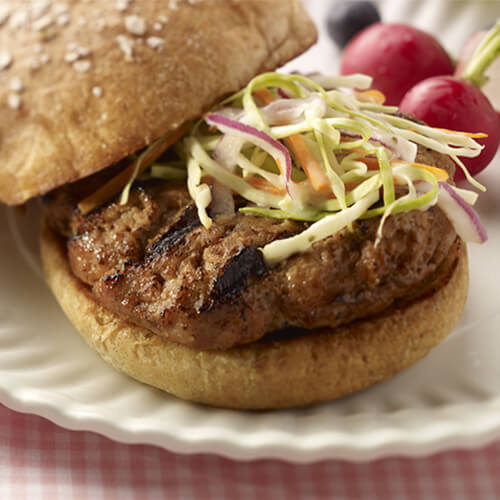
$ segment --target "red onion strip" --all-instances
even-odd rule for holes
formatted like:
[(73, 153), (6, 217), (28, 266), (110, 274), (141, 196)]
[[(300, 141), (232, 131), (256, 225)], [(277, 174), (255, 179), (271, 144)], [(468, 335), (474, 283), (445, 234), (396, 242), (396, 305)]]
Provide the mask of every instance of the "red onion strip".
[(291, 178), (292, 162), (290, 154), (284, 145), (266, 133), (248, 125), (240, 123), (224, 116), (217, 114), (209, 114), (205, 119), (208, 124), (216, 126), (221, 132), (235, 134), (257, 145), (270, 154), (275, 159), (283, 174), (285, 179), (285, 183), (287, 192), (291, 197), (289, 186)]
[(277, 92), (280, 97), (284, 99), (288, 99), (291, 97), (281, 88), (277, 88)]
[[(377, 143), (393, 152), (395, 152), (394, 148), (392, 147), (380, 140), (372, 137), (370, 137), (370, 141)], [(342, 130), (341, 135), (344, 136), (349, 137), (355, 139), (360, 139), (364, 138), (361, 135), (357, 134), (353, 134), (343, 131)]]
[(476, 211), (461, 198), (447, 182), (439, 182), (438, 206), (443, 210), (450, 220), (458, 235), (466, 242), (483, 243), (488, 239), (486, 230), (482, 224)]

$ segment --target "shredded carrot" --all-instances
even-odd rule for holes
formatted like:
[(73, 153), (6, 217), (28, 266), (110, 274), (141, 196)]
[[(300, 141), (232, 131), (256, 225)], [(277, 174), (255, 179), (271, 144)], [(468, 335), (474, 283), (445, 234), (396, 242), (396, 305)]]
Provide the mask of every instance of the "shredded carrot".
[[(325, 199), (335, 199), (337, 198), (335, 194), (333, 193), (331, 189), (325, 189), (321, 190), (320, 195)], [(345, 191), (347, 192), (351, 191), (361, 184), (364, 181), (360, 181), (354, 182), (355, 181), (351, 182), (347, 182), (343, 184), (345, 184)]]
[[(449, 177), (448, 173), (443, 169), (420, 163), (415, 162), (411, 162), (400, 160), (393, 160), (390, 165), (399, 164), (409, 165), (424, 169), (430, 172), (440, 181), (446, 181)], [(378, 170), (379, 168), (378, 159), (374, 157), (363, 157), (356, 160), (365, 163), (367, 166), (368, 170)]]
[[(448, 173), (443, 169), (420, 163), (415, 162), (411, 162), (400, 160), (392, 160), (390, 165), (400, 164), (413, 166), (424, 169), (428, 171), (434, 175), (438, 181), (446, 181), (449, 177)], [(363, 157), (355, 160), (365, 163), (369, 171), (378, 170), (379, 166), (378, 159), (374, 157)], [(395, 181), (396, 185), (399, 182)]]
[[(297, 160), (306, 174), (312, 186), (316, 190), (322, 190), (330, 185), (328, 178), (312, 154), (302, 138), (298, 133), (285, 138), (285, 141), (294, 154)], [(269, 89), (264, 88), (253, 91), (253, 95), (263, 104), (267, 105), (276, 99)], [(283, 168), (278, 164), (281, 170)]]
[[(137, 159), (117, 175), (111, 179), (92, 194), (78, 204), (79, 211), (84, 215), (90, 212), (112, 198), (120, 192), (130, 179), (135, 169), (137, 163), (140, 159)], [(183, 124), (155, 146), (147, 151), (141, 163), (139, 174), (143, 172), (174, 143), (184, 135), (187, 131), (187, 125)]]
[(381, 92), (375, 89), (361, 92), (356, 92), (355, 94), (358, 100), (364, 102), (370, 102), (382, 105), (385, 103), (386, 99), (385, 95)]
[(403, 161), (404, 160), (396, 160), (390, 163), (393, 164), (395, 163), (413, 166), (424, 169), (428, 171), (434, 175), (438, 181), (446, 181), (449, 177), (448, 173), (443, 169), (424, 164), (420, 163)]
[(292, 135), (284, 139), (294, 153), (302, 168), (306, 174), (312, 186), (316, 190), (320, 190), (329, 186), (330, 184), (326, 175), (308, 148), (303, 139), (300, 135)]
[(280, 161), (278, 160), (280, 159), (276, 159), (276, 162), (282, 175), (284, 176), (285, 174), (285, 170), (282, 165)]
[(278, 188), (262, 177), (253, 176), (246, 179), (247, 183), (260, 190), (265, 191), (269, 193), (279, 195), (283, 195), (286, 193), (285, 190)]
[(436, 130), (442, 131), (444, 132), (457, 134), (466, 136), (472, 138), (484, 138), (488, 137), (488, 134), (484, 133), (472, 133), (460, 131), (456, 131), (443, 128), (436, 128)]
[(379, 170), (379, 162), (377, 158), (375, 157), (362, 157), (355, 160), (363, 163), (367, 166), (368, 170)]
[(271, 91), (267, 88), (262, 88), (257, 90), (253, 91), (253, 96), (257, 98), (262, 104), (267, 105), (274, 101), (276, 99), (275, 98)]
[[(472, 133), (460, 131), (458, 131), (442, 128), (433, 127), (434, 129), (442, 132), (454, 134), (461, 135), (472, 138), (484, 138), (488, 137), (488, 134), (482, 133)], [(413, 129), (414, 128), (409, 128), (408, 130), (415, 133), (418, 133), (417, 130)]]

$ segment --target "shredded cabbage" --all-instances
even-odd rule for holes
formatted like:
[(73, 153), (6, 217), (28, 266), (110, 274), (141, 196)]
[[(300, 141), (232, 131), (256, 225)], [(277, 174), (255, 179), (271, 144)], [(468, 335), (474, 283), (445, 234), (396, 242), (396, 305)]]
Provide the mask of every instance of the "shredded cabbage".
[[(201, 181), (208, 177), (223, 185), (246, 200), (247, 204), (239, 210), (243, 214), (312, 222), (310, 226), (298, 235), (270, 243), (261, 249), (267, 263), (273, 264), (297, 252), (305, 251), (315, 242), (348, 227), (358, 219), (380, 217), (377, 244), (383, 236), (384, 223), (390, 215), (407, 211), (427, 208), (438, 202), (438, 174), (446, 176), (445, 172), (415, 163), (418, 146), (423, 146), (448, 156), (461, 166), (458, 156), (473, 157), (478, 155), (482, 148), (474, 139), (463, 134), (432, 128), (412, 121), (397, 114), (397, 108), (360, 99), (355, 89), (370, 87), (371, 79), (363, 75), (335, 77), (290, 75), (275, 73), (266, 73), (256, 77), (241, 91), (228, 98), (197, 123), (184, 143), (184, 153), (187, 159), (187, 183), (189, 192), (196, 204), (201, 222), (207, 228), (211, 226), (210, 206), (213, 202), (209, 186)], [(150, 175), (165, 178), (181, 176), (178, 168), (154, 165)], [(454, 188), (469, 205), (476, 201), (477, 195), (472, 191)], [(485, 189), (466, 173), (470, 182), (481, 191)], [(289, 157), (283, 153), (285, 142), (290, 153)], [(213, 116), (222, 117), (219, 124), (213, 122)]]
[(347, 209), (341, 210), (334, 214), (326, 216), (321, 219), (302, 232), (290, 238), (274, 241), (263, 248), (264, 259), (271, 265), (289, 257), (295, 253), (307, 250), (313, 243), (336, 233), (357, 219), (373, 204), (378, 201), (379, 195), (378, 191), (371, 193)]
[(212, 220), (208, 215), (206, 210), (211, 201), (211, 193), (208, 185), (201, 183), (202, 171), (199, 162), (193, 157), (188, 159), (187, 170), (188, 176), (187, 183), (188, 191), (194, 201), (197, 208), (199, 218), (201, 222), (206, 228), (210, 228), (212, 224)]

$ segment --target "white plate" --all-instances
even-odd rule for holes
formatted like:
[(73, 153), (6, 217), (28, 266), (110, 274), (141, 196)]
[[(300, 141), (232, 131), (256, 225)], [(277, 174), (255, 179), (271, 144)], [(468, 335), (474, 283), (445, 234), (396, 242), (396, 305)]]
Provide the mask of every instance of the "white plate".
[[(63, 315), (43, 283), (37, 254), (38, 208), (33, 204), (27, 216), (21, 217), (12, 210), (0, 209), (0, 335), (0, 401), (13, 409), (38, 414), (68, 428), (94, 431), (123, 442), (155, 444), (180, 453), (211, 452), (239, 459), (272, 457), (301, 462), (330, 458), (366, 460), (391, 454), (415, 456), (450, 448), (479, 446), (500, 437), (500, 313), (499, 309), (500, 285), (498, 266), (500, 250), (500, 161), (499, 157), (481, 180), (491, 188), (478, 202), (478, 209), (489, 232), (490, 240), (486, 245), (470, 247), (471, 278), (470, 295), (462, 319), (450, 337), (427, 357), (403, 373), (382, 384), (335, 402), (297, 410), (269, 412), (247, 412), (214, 409), (184, 402), (136, 382), (112, 370), (83, 342)], [(318, 61), (327, 54), (336, 55), (326, 39), (307, 60), (314, 62), (307, 69), (321, 69)], [(316, 15), (321, 15), (323, 2), (308, 0)]]

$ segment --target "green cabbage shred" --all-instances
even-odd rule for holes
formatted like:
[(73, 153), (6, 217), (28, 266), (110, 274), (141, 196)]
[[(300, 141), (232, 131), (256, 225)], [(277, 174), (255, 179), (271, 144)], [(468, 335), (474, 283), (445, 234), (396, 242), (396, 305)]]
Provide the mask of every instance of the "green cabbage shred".
[[(288, 137), (299, 134), (329, 183), (322, 192), (314, 191), (298, 158), (291, 152), (292, 164), (291, 179), (287, 189), (283, 173), (271, 156), (250, 140), (245, 141), (230, 168), (217, 160), (217, 147), (223, 134), (200, 119), (183, 143), (184, 167), (156, 163), (151, 167), (150, 176), (166, 179), (187, 179), (188, 190), (196, 205), (202, 224), (208, 228), (212, 222), (210, 217), (211, 189), (204, 179), (209, 178), (226, 186), (246, 201), (246, 206), (239, 209), (241, 214), (309, 222), (307, 228), (300, 235), (270, 243), (261, 250), (268, 264), (274, 264), (294, 253), (307, 250), (314, 242), (350, 227), (357, 219), (381, 217), (378, 236), (383, 238), (383, 225), (389, 215), (427, 207), (436, 202), (438, 194), (438, 180), (432, 171), (414, 163), (417, 146), (422, 146), (447, 155), (461, 165), (458, 156), (473, 157), (480, 153), (481, 147), (474, 139), (463, 134), (434, 129), (414, 122), (397, 114), (397, 108), (360, 99), (354, 88), (369, 88), (369, 80), (362, 75), (316, 79), (328, 83), (328, 90), (311, 78), (293, 74), (266, 73), (256, 77), (241, 91), (226, 99), (212, 111), (264, 132), (274, 140), (283, 142)], [(285, 107), (301, 106), (301, 100), (311, 98), (321, 99), (324, 113), (306, 110), (292, 123), (266, 122), (267, 111), (253, 93), (260, 89), (269, 89), (277, 101)], [(475, 195), (469, 191), (462, 190), (465, 199), (475, 201)], [(466, 174), (470, 182), (478, 189), (484, 190), (483, 186)], [(125, 189), (127, 194), (133, 179)], [(416, 189), (421, 184), (427, 189)]]

